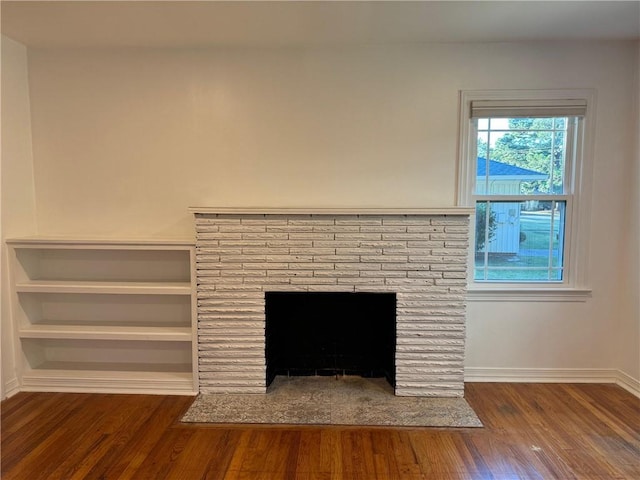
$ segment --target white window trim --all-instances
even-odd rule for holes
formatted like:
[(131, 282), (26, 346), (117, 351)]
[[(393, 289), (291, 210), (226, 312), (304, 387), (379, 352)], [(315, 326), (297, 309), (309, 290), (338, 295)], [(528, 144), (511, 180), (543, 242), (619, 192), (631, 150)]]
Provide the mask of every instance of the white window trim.
[[(580, 160), (574, 165), (573, 178), (573, 196), (577, 201), (573, 202), (570, 223), (567, 227), (568, 254), (566, 260), (566, 280), (561, 283), (474, 282), (472, 274), (469, 279), (467, 300), (475, 301), (584, 301), (591, 296), (591, 289), (589, 285), (589, 240), (590, 235), (593, 161), (593, 144), (595, 136), (595, 117), (596, 95), (593, 89), (563, 89), (559, 90), (481, 90), (460, 92), (460, 125), (457, 206), (475, 208), (472, 189), (475, 183), (475, 160), (470, 158), (469, 146), (471, 142), (471, 103), (481, 101), (511, 101), (524, 104), (547, 101), (560, 103), (577, 99), (586, 102), (586, 113), (583, 120), (582, 137), (578, 139), (581, 151)], [(473, 273), (473, 247), (469, 255), (468, 271)], [(470, 244), (474, 244), (476, 239), (471, 237)], [(475, 229), (470, 229), (472, 237), (475, 233)], [(475, 224), (474, 215), (470, 223)]]

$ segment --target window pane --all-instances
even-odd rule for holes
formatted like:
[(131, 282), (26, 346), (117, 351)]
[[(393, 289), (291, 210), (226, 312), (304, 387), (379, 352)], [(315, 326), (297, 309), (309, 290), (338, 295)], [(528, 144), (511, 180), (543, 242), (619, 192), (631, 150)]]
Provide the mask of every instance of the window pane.
[(559, 281), (563, 280), (565, 220), (566, 202), (550, 202), (527, 201), (523, 202), (476, 202), (476, 235), (474, 280), (479, 281)]
[[(476, 194), (508, 195), (564, 194), (564, 184), (566, 149), (566, 118), (493, 118), (489, 119), (478, 119)], [(487, 127), (480, 130), (480, 126)]]

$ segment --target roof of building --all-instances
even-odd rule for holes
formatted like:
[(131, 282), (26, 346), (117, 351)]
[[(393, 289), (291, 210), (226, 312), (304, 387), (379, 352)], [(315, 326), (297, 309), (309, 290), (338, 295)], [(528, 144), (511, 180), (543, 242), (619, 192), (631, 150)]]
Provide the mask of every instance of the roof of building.
[[(543, 180), (548, 178), (548, 175), (544, 173), (508, 164), (494, 160), (489, 160), (489, 177), (518, 177), (522, 180)], [(486, 176), (487, 159), (478, 156), (477, 167), (477, 176), (482, 177)]]

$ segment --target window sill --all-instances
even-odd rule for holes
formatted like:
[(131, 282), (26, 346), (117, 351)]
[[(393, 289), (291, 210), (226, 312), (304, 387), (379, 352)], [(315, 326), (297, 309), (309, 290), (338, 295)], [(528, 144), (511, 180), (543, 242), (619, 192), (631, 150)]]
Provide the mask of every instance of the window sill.
[(509, 287), (497, 285), (489, 286), (472, 286), (468, 288), (466, 297), (468, 302), (483, 302), (487, 301), (494, 302), (585, 302), (590, 298), (592, 293), (591, 289), (583, 288), (573, 288), (565, 287), (555, 288), (546, 286), (542, 287)]

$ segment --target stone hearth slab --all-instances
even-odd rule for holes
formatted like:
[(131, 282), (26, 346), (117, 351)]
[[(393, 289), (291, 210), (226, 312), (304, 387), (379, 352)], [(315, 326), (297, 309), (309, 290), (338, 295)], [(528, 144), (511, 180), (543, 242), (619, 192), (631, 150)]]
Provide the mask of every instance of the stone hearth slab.
[(266, 394), (200, 394), (181, 420), (188, 423), (249, 424), (355, 425), (431, 427), (482, 427), (480, 420), (465, 400), (460, 398), (402, 397), (394, 395), (392, 387), (383, 379), (370, 379), (349, 376), (337, 377), (289, 377), (278, 376), (269, 387)]

